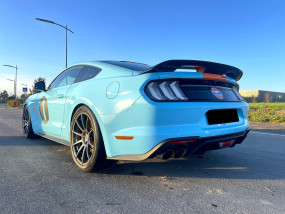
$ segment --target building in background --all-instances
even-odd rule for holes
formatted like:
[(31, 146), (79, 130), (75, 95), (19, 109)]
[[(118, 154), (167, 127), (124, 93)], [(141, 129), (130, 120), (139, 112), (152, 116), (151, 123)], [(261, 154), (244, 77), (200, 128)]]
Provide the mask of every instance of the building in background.
[(277, 92), (258, 90), (242, 90), (244, 91), (240, 91), (241, 96), (248, 102), (285, 102), (285, 93), (281, 92)]

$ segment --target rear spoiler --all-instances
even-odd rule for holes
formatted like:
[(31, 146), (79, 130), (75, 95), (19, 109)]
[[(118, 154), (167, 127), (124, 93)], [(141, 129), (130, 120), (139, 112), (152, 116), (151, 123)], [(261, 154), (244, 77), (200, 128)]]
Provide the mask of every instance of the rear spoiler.
[(221, 75), (225, 75), (236, 80), (236, 81), (240, 80), (243, 74), (243, 72), (239, 69), (235, 67), (223, 64), (212, 62), (205, 61), (187, 60), (169, 60), (158, 64), (147, 70), (140, 73), (141, 74), (157, 72), (173, 72), (177, 69), (193, 69), (197, 71), (197, 72), (215, 74)]

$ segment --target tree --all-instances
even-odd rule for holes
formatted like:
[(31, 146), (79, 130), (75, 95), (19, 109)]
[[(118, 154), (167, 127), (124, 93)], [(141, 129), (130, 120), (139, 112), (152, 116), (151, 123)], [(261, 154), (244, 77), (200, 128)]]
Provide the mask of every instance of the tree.
[(265, 103), (270, 103), (271, 101), (270, 93), (267, 93), (263, 96), (265, 96)]
[(22, 93), (24, 94), (21, 94), (20, 98), (23, 99), (26, 97), (26, 94)]
[(4, 91), (0, 93), (0, 96), (1, 100), (7, 101), (9, 96), (7, 91), (5, 89)]
[(21, 101), (24, 103), (27, 99), (27, 94), (23, 93), (20, 97)]
[(11, 95), (13, 96), (9, 96), (8, 99), (9, 100), (15, 100), (15, 95)]
[(46, 84), (46, 79), (42, 77), (38, 77), (38, 78), (34, 80), (34, 83), (32, 91), (30, 88), (30, 94), (33, 94), (41, 92), (40, 91), (35, 89), (35, 85), (37, 82), (44, 81)]
[(255, 103), (256, 103), (257, 97), (253, 95), (252, 98), (252, 102)]

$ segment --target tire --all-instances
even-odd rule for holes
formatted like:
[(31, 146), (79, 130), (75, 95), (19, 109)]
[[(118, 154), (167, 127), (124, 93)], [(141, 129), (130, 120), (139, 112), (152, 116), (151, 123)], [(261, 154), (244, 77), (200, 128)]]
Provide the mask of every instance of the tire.
[(116, 163), (116, 161), (107, 160), (103, 140), (99, 126), (95, 116), (91, 110), (86, 106), (80, 106), (74, 114), (72, 118), (70, 130), (70, 143), (71, 153), (73, 160), (80, 170), (86, 172), (99, 171), (104, 169)]
[(22, 122), (23, 133), (24, 137), (30, 139), (35, 138), (36, 135), (34, 134), (32, 126), (30, 114), (28, 108), (26, 104), (23, 109)]

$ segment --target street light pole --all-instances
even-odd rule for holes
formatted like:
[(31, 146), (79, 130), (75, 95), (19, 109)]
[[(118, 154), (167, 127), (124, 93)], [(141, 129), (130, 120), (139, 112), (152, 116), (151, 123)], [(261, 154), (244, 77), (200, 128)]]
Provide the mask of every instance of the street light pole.
[(70, 33), (74, 33), (74, 32), (67, 28), (67, 24), (65, 27), (52, 21), (38, 18), (35, 18), (36, 20), (49, 23), (57, 25), (65, 29), (66, 31), (66, 69), (67, 67), (67, 31), (72, 32)]
[[(16, 64), (16, 66), (6, 65), (2, 65), (4, 66), (11, 67), (16, 69), (15, 79), (14, 79), (14, 91), (15, 101), (17, 98), (17, 91), (16, 93), (17, 87), (17, 70), (19, 69)], [(11, 80), (9, 81), (13, 81), (13, 80)]]
[(15, 100), (17, 100), (17, 71), (18, 69), (16, 64), (16, 69), (15, 82), (14, 87), (15, 87), (14, 91), (15, 89)]
[(67, 67), (67, 24), (66, 26), (66, 69)]

